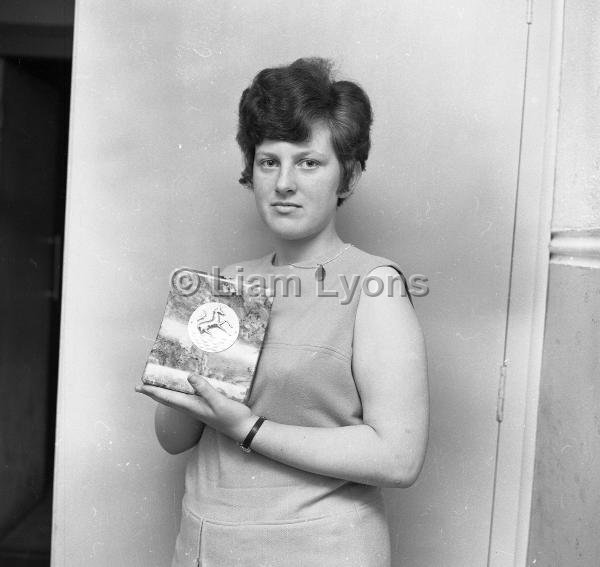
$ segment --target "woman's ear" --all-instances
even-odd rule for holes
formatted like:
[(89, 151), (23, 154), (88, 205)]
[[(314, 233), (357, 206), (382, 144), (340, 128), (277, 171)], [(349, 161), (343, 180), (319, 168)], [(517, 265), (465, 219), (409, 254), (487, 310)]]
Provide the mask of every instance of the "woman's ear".
[(349, 181), (346, 189), (342, 191), (338, 191), (337, 195), (341, 198), (346, 198), (350, 196), (355, 190), (362, 173), (362, 169), (359, 162), (355, 161), (352, 165), (352, 174)]

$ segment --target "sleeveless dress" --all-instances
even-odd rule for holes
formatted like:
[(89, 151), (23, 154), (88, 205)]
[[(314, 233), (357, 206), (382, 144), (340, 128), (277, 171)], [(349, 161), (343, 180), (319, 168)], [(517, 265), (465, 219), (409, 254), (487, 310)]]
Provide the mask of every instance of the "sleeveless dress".
[[(283, 464), (254, 452), (244, 453), (233, 440), (206, 426), (187, 464), (180, 530), (171, 567), (390, 567), (390, 541), (380, 488), (303, 471)], [(304, 426), (327, 427), (362, 424), (362, 406), (352, 373), (352, 346), (355, 317), (365, 275), (378, 266), (393, 266), (406, 284), (397, 264), (351, 247), (323, 267), (326, 273), (318, 291), (315, 270), (272, 265), (273, 254), (225, 268), (221, 274), (231, 277), (241, 274), (248, 283), (250, 275), (262, 275), (274, 286), (275, 298), (248, 405), (254, 413), (276, 422)], [(283, 280), (289, 284), (286, 295)], [(355, 284), (355, 293), (347, 292)]]

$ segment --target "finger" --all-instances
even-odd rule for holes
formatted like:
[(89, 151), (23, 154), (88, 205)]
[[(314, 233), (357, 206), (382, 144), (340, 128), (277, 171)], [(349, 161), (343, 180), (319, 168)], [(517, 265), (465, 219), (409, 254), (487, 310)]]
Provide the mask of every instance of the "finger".
[(162, 388), (146, 385), (138, 385), (135, 389), (136, 392), (141, 393), (149, 397), (154, 400), (167, 405), (171, 406), (173, 401), (174, 401), (171, 397), (168, 390)]
[(155, 401), (176, 409), (190, 409), (198, 401), (196, 397), (188, 394), (150, 385), (139, 385), (135, 387), (136, 392), (144, 394)]
[(206, 379), (199, 375), (193, 374), (188, 379), (188, 381), (191, 385), (196, 393), (198, 395), (205, 399), (210, 404), (217, 403), (222, 395), (213, 387), (210, 384)]

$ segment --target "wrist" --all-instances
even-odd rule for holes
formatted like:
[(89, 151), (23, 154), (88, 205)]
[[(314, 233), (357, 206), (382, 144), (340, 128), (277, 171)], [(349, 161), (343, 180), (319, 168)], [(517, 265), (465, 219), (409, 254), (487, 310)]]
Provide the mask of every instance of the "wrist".
[(256, 419), (248, 433), (242, 442), (238, 443), (242, 451), (246, 453), (251, 453), (251, 445), (255, 437), (262, 425), (266, 421), (266, 417), (261, 416)]
[(233, 437), (234, 441), (240, 446), (246, 438), (249, 433), (260, 416), (253, 414), (241, 421), (240, 425), (238, 427), (236, 432)]

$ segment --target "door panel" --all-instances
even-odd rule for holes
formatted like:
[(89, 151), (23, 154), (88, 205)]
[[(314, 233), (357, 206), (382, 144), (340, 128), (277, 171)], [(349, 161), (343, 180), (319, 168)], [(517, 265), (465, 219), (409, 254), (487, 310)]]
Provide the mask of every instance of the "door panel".
[(12, 527), (29, 511), (42, 495), (51, 465), (48, 461), (48, 418), (51, 353), (54, 213), (54, 186), (57, 158), (54, 149), (58, 138), (57, 111), (60, 98), (53, 88), (22, 70), (16, 63), (0, 59), (0, 381), (0, 517), (0, 536)]

